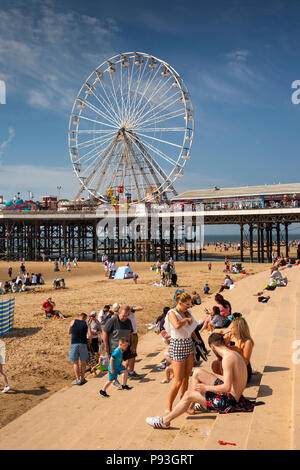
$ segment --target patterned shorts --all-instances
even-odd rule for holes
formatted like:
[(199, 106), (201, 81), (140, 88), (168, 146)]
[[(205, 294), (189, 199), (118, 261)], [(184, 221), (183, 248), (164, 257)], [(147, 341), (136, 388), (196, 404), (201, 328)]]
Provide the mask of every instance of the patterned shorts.
[[(222, 411), (226, 409), (227, 407), (236, 405), (236, 401), (232, 394), (228, 393), (224, 393), (206, 392), (205, 396), (207, 408), (213, 410), (218, 411)], [(223, 384), (223, 381), (219, 379), (216, 379), (215, 383), (214, 381), (214, 386)]]
[(185, 339), (171, 339), (170, 342), (170, 348), (169, 355), (171, 360), (178, 361), (183, 361), (187, 359), (189, 355), (194, 353), (194, 344), (192, 338), (187, 338)]

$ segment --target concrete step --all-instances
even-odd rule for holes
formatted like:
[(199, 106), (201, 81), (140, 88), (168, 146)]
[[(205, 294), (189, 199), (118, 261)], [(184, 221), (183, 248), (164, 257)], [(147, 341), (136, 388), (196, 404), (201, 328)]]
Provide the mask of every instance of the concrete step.
[[(271, 343), (279, 311), (278, 304), (283, 295), (283, 290), (273, 291), (272, 299), (266, 304), (261, 304), (257, 302), (252, 312), (252, 327), (249, 319), (250, 330), (255, 342), (251, 361), (252, 367), (261, 374), (253, 375), (252, 380), (245, 390), (244, 395), (251, 400), (256, 400), (258, 393), (261, 379), (268, 353), (268, 348)], [(224, 449), (225, 450), (238, 450), (245, 449), (253, 413), (232, 413), (234, 414), (222, 415), (218, 414), (213, 426), (212, 430), (205, 444), (205, 449), (210, 450)], [(219, 446), (218, 440), (235, 443), (237, 446)], [(268, 331), (268, 336), (266, 339), (266, 331)], [(248, 316), (246, 316), (247, 321), (248, 323)], [(255, 319), (254, 315), (258, 316)]]
[[(247, 441), (247, 449), (289, 449), (291, 444), (290, 438), (291, 430), (292, 377), (293, 368), (292, 363), (291, 345), (294, 337), (296, 306), (296, 290), (295, 288), (298, 271), (294, 270), (288, 273), (289, 282), (287, 287), (279, 289), (284, 293), (279, 306), (279, 314), (277, 317), (271, 343), (268, 354), (268, 358), (265, 365), (258, 395), (266, 404), (261, 407), (255, 408)], [(265, 334), (269, 334), (269, 330), (265, 329)], [(264, 423), (263, 428), (261, 425), (262, 419)]]
[[(161, 415), (164, 408), (169, 390), (169, 386), (164, 386), (160, 384), (152, 384), (150, 389), (149, 384), (147, 388), (147, 396), (141, 388), (135, 392), (136, 404), (134, 412), (134, 418), (131, 414), (130, 425), (128, 428), (128, 409), (124, 410), (121, 416), (109, 423), (109, 428), (104, 427), (107, 432), (107, 436), (103, 431), (99, 437), (103, 447), (101, 448), (106, 448), (123, 449), (135, 449), (137, 446), (137, 442), (140, 442), (139, 448), (148, 450), (153, 449), (182, 449), (184, 448), (189, 449), (194, 444), (195, 449), (201, 448), (198, 436), (200, 432), (202, 444), (203, 444), (215, 418), (215, 416), (207, 414), (201, 417), (201, 423), (193, 417), (186, 415), (178, 418), (172, 428), (167, 432), (159, 430), (153, 430), (145, 424), (145, 420), (146, 416), (150, 416)], [(126, 432), (121, 434), (118, 442), (113, 443), (111, 438), (107, 438), (111, 434), (110, 429), (121, 428), (126, 425)], [(256, 298), (250, 300), (259, 310), (265, 307), (258, 303)], [(201, 311), (203, 305), (193, 312), (194, 316), (198, 319), (197, 313)], [(158, 396), (159, 387), (164, 387), (162, 393)], [(142, 395), (142, 401), (141, 406), (138, 405), (140, 395)], [(196, 440), (191, 439), (192, 436), (197, 436)]]
[(291, 450), (300, 450), (300, 399), (299, 401), (300, 394), (300, 289), (298, 288), (296, 295), (295, 322), (295, 328), (293, 337), (292, 350), (293, 374), (292, 397), (292, 407), (291, 414), (292, 412), (291, 441)]
[[(283, 297), (281, 305), (282, 308), (278, 316), (271, 343), (258, 394), (258, 399), (262, 399), (265, 403), (265, 405), (255, 408), (253, 415), (246, 446), (247, 449), (270, 450), (280, 449), (285, 450), (290, 449), (291, 411), (292, 395), (291, 391), (292, 377), (291, 350), (292, 337), (294, 324), (293, 311), (292, 299), (289, 297)], [(289, 311), (283, 309), (288, 306)]]
[[(78, 430), (78, 423), (84, 423), (97, 415), (97, 421), (102, 419), (105, 413), (109, 416), (109, 410), (121, 405), (119, 394), (134, 393), (134, 390), (126, 392), (116, 390), (111, 386), (112, 391), (111, 396), (115, 403), (106, 403), (104, 410), (103, 405), (105, 400), (99, 396), (98, 391), (108, 378), (107, 373), (95, 379), (87, 375), (88, 383), (83, 386), (75, 386), (67, 387), (49, 398), (0, 430), (0, 440), (2, 450), (9, 444), (8, 434), (13, 431), (15, 443), (21, 449), (55, 449), (62, 445), (67, 449), (68, 442), (72, 442), (74, 428)], [(141, 350), (136, 367), (138, 372), (141, 364), (143, 364), (143, 383), (148, 384), (147, 374), (152, 370), (150, 366), (158, 364), (163, 357), (164, 346), (160, 338), (150, 331), (141, 342)], [(41, 416), (47, 417), (46, 423), (41, 424)], [(131, 381), (137, 389), (140, 381)], [(24, 441), (24, 432), (27, 437)], [(25, 431), (30, 428), (30, 433)], [(92, 410), (92, 416), (88, 415)]]

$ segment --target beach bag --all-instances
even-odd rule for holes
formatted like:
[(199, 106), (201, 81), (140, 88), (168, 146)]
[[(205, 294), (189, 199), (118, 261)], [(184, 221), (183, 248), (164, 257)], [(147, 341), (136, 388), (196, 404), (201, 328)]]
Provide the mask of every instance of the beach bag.
[(226, 328), (230, 326), (231, 322), (231, 320), (227, 317), (224, 322), (223, 327), (224, 328)]
[(198, 297), (193, 301), (194, 305), (201, 305), (201, 300), (200, 296)]
[(270, 298), (269, 296), (267, 297), (261, 296), (259, 297), (258, 298), (258, 302), (267, 303)]
[(268, 290), (272, 291), (276, 289), (276, 285), (268, 285), (266, 288), (266, 290)]

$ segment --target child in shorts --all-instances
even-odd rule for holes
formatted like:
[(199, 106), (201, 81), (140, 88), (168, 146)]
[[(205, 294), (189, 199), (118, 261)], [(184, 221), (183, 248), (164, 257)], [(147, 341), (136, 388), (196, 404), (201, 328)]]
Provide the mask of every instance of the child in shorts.
[[(128, 376), (128, 372), (126, 368), (122, 365), (123, 357), (123, 353), (128, 347), (129, 342), (127, 338), (123, 337), (119, 339), (119, 344), (117, 348), (113, 352), (111, 355), (108, 368), (109, 376), (109, 380), (105, 384), (103, 388), (99, 392), (100, 395), (106, 398), (109, 396), (106, 391), (111, 384), (120, 390), (131, 390), (132, 388), (127, 385)], [(123, 375), (123, 385), (120, 384), (118, 380), (118, 376), (122, 373)]]
[(207, 283), (206, 283), (203, 289), (204, 293), (205, 294), (209, 294), (210, 288)]
[(214, 328), (218, 328), (223, 327), (223, 323), (224, 323), (222, 316), (220, 315), (220, 311), (219, 307), (215, 306), (214, 306), (211, 312), (206, 307), (205, 309), (207, 316), (202, 325), (202, 327), (200, 331), (200, 335), (206, 328), (209, 331), (213, 331)]
[(98, 370), (103, 371), (107, 371), (108, 369), (108, 365), (109, 361), (106, 355), (100, 355), (98, 361), (98, 363), (94, 365), (91, 369), (91, 372), (95, 378), (97, 376), (97, 372)]

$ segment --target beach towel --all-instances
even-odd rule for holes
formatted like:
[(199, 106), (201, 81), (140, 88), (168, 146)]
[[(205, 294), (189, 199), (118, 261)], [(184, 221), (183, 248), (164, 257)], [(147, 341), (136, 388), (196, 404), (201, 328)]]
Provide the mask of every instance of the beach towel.
[(242, 395), (239, 401), (235, 406), (231, 405), (226, 408), (223, 410), (219, 410), (220, 415), (221, 414), (226, 414), (234, 412), (253, 412), (255, 404), (246, 398)]

